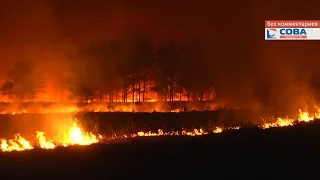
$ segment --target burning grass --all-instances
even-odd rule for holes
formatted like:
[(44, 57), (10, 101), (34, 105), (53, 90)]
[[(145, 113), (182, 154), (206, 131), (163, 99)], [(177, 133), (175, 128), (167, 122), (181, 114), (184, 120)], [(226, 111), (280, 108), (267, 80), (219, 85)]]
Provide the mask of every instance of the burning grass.
[[(86, 131), (80, 124), (77, 119), (71, 119), (71, 125), (66, 128), (61, 128), (60, 132), (55, 136), (47, 136), (46, 132), (40, 131), (35, 132), (35, 139), (29, 139), (17, 133), (12, 139), (2, 139), (0, 148), (3, 152), (20, 151), (29, 150), (33, 149), (37, 147), (44, 149), (53, 149), (59, 146), (65, 147), (70, 146), (77, 145), (84, 146), (97, 143), (103, 143), (114, 140), (119, 139), (123, 139), (140, 137), (149, 136), (198, 136), (215, 133), (221, 133), (225, 131), (232, 130), (240, 129), (240, 126), (219, 126), (208, 128), (204, 128), (189, 130), (185, 129), (174, 131), (166, 131), (159, 128), (157, 132), (147, 131), (148, 132), (141, 131), (134, 133), (117, 133), (110, 135), (103, 135), (98, 133), (90, 132)], [(262, 129), (267, 129), (273, 127), (279, 127), (292, 126), (300, 122), (310, 122), (320, 118), (320, 111), (316, 112), (313, 117), (307, 112), (299, 110), (299, 114), (298, 119), (294, 120), (289, 118), (277, 118), (277, 120), (273, 122), (265, 122), (261, 125), (258, 126)]]
[[(210, 110), (210, 107), (213, 111), (217, 105), (213, 103), (209, 103), (179, 102), (154, 102), (132, 103), (129, 102), (125, 103), (96, 103), (74, 104), (52, 103), (44, 103), (38, 102), (30, 103), (32, 102), (12, 103), (6, 103), (2, 102), (4, 103), (0, 103), (0, 114), (11, 114), (13, 115), (18, 114), (35, 113), (39, 114), (66, 113), (92, 112), (180, 112), (185, 110), (192, 111), (199, 111)], [(185, 107), (189, 107), (186, 110)]]

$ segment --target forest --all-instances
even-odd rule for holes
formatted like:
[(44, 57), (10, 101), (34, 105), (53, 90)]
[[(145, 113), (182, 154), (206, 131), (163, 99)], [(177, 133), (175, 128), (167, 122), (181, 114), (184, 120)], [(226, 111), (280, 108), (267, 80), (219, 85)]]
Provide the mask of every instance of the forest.
[[(92, 43), (80, 49), (76, 57), (70, 64), (70, 75), (62, 82), (63, 88), (67, 89), (71, 94), (70, 98), (82, 102), (143, 102), (166, 101), (206, 101), (213, 100), (216, 95), (214, 84), (208, 80), (205, 76), (206, 71), (211, 71), (202, 62), (204, 61), (202, 44), (198, 41), (163, 41), (155, 45), (150, 42), (147, 38), (136, 37), (129, 40), (106, 42)], [(16, 61), (13, 68), (7, 73), (8, 79), (1, 87), (2, 94), (17, 100), (32, 101), (36, 99), (38, 92), (45, 92), (46, 81), (42, 76), (43, 72), (37, 68), (36, 64), (28, 61)]]

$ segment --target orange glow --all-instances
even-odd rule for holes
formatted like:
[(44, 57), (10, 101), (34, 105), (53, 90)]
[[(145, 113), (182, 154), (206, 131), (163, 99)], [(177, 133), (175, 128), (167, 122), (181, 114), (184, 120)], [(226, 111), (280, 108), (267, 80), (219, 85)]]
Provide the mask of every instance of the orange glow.
[[(133, 134), (113, 135), (109, 137), (84, 131), (78, 124), (76, 120), (74, 120), (71, 126), (65, 130), (63, 130), (56, 136), (51, 138), (46, 136), (45, 132), (36, 131), (36, 142), (28, 140), (19, 134), (17, 134), (14, 138), (9, 140), (2, 138), (0, 147), (3, 152), (17, 151), (30, 150), (36, 147), (44, 149), (53, 149), (59, 146), (65, 146), (79, 145), (84, 146), (96, 143), (102, 143), (108, 140), (123, 138), (133, 138), (143, 136), (172, 136), (176, 135), (189, 136), (195, 136), (206, 135), (212, 133), (222, 133), (226, 130), (236, 130), (242, 128), (238, 126), (236, 127), (222, 127), (218, 126), (212, 129), (195, 129), (191, 131), (184, 130), (180, 131), (172, 131), (166, 132), (160, 128), (157, 132), (145, 132), (141, 131)], [(320, 118), (320, 109), (318, 109), (316, 113), (312, 116), (306, 111), (299, 110), (298, 120), (287, 118), (279, 118), (274, 122), (267, 123), (263, 123), (260, 127), (263, 129), (267, 129), (273, 127), (278, 127), (293, 126), (297, 122), (309, 122)]]
[[(14, 114), (35, 113), (43, 114), (56, 113), (67, 113), (90, 112), (155, 112), (153, 111), (160, 112), (174, 112), (178, 113), (179, 112), (184, 111), (184, 106), (183, 104), (172, 107), (168, 103), (164, 102), (153, 102), (138, 104), (132, 103), (126, 102), (128, 103), (113, 103), (109, 104), (105, 103), (88, 103), (84, 105), (79, 106), (73, 103), (65, 104), (56, 103), (52, 103), (45, 105), (38, 103), (32, 103), (27, 105), (11, 103), (3, 104), (0, 103), (0, 114), (9, 114), (16, 115)], [(196, 104), (188, 104), (188, 111), (194, 110), (201, 111), (206, 110), (201, 104), (194, 103)], [(211, 106), (213, 110), (216, 106), (216, 104), (207, 102), (207, 106)]]
[(79, 145), (89, 145), (94, 143), (98, 143), (101, 136), (92, 134), (93, 133), (84, 132), (82, 128), (80, 128), (76, 122), (73, 122), (73, 125), (64, 132), (62, 132), (55, 137), (54, 136), (51, 140), (45, 136), (45, 132), (39, 132), (41, 131), (36, 132), (36, 137), (37, 141), (38, 142), (33, 145), (31, 145), (32, 143), (24, 138), (17, 134), (14, 139), (9, 140), (3, 139), (1, 141), (1, 150), (5, 152), (8, 151), (20, 151), (33, 149), (34, 147), (38, 146), (43, 149), (53, 149), (58, 146), (62, 146)]
[[(140, 83), (136, 83), (134, 88), (134, 94), (132, 85), (127, 88), (127, 96), (124, 96), (124, 92), (122, 89), (114, 90), (111, 95), (105, 93), (102, 98), (93, 98), (87, 101), (88, 103), (114, 102), (149, 102), (166, 101), (170, 101), (170, 97), (161, 97), (156, 92), (151, 89), (156, 86), (156, 83), (150, 80), (144, 86)], [(60, 81), (55, 78), (48, 76), (46, 79), (46, 85), (43, 93), (39, 93), (33, 101), (40, 102), (68, 102), (70, 103), (73, 102), (75, 103), (82, 100), (78, 99), (70, 99), (71, 92), (64, 88)], [(186, 90), (182, 89), (180, 92), (174, 91), (173, 101), (207, 101), (215, 99), (215, 91), (208, 92), (201, 98), (197, 96), (192, 97), (190, 93), (189, 95)], [(12, 102), (14, 100), (2, 95), (1, 94), (0, 99), (1, 102)], [(140, 91), (137, 89), (141, 89)]]

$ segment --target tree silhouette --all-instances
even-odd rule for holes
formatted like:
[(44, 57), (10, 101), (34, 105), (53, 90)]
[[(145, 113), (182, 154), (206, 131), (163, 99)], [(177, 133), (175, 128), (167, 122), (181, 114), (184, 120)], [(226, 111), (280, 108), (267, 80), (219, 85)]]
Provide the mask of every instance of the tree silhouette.
[(109, 103), (115, 100), (118, 101), (118, 92), (122, 92), (122, 99), (125, 103), (127, 100), (127, 93), (129, 88), (127, 75), (129, 74), (129, 68), (127, 64), (128, 60), (128, 54), (126, 54), (128, 51), (128, 46), (127, 42), (123, 41), (124, 42), (118, 42), (115, 41), (111, 42), (102, 44), (101, 51), (103, 55), (102, 64), (103, 71), (104, 73), (102, 79), (102, 85), (104, 88), (108, 95)]
[(158, 95), (157, 100), (160, 101), (166, 101), (167, 99), (167, 94), (168, 88), (167, 84), (166, 79), (164, 76), (163, 69), (161, 69), (161, 67), (155, 63), (151, 66), (151, 71), (150, 76), (152, 80), (153, 78), (154, 83), (155, 83), (150, 89)]
[[(132, 86), (132, 101), (135, 101), (137, 98), (137, 102), (144, 101), (144, 97), (146, 90), (146, 86), (148, 79), (148, 75), (150, 68), (151, 64), (154, 60), (153, 48), (152, 47), (148, 39), (143, 37), (137, 37), (133, 39), (132, 46), (132, 55), (130, 65), (130, 69), (131, 73), (130, 75), (130, 79)], [(142, 94), (142, 99), (141, 97)]]
[(189, 41), (180, 42), (178, 53), (179, 51), (180, 67), (179, 86), (182, 86), (187, 97), (187, 100), (207, 100), (212, 99), (209, 97), (214, 97), (213, 95), (215, 90), (212, 84), (212, 77), (208, 77), (213, 73), (213, 69), (210, 65), (211, 62), (206, 58), (204, 51), (205, 47), (203, 42), (199, 40), (191, 40)]
[(114, 56), (114, 62), (116, 62), (116, 78), (122, 82), (120, 84), (122, 88), (122, 96), (123, 102), (127, 102), (131, 84), (131, 80), (130, 76), (132, 73), (130, 65), (130, 61), (132, 54), (132, 47), (130, 43), (130, 41), (121, 41), (121, 43), (117, 43), (116, 48), (116, 52)]
[(162, 71), (160, 76), (162, 76), (163, 80), (157, 82), (157, 87), (156, 87), (152, 89), (159, 90), (164, 88), (162, 87), (167, 87), (167, 91), (169, 99), (169, 101), (173, 101), (174, 97), (174, 89), (177, 82), (177, 76), (179, 69), (179, 63), (177, 62), (178, 56), (177, 48), (175, 43), (172, 41), (170, 42), (161, 42), (159, 45), (156, 56), (156, 63)]
[[(121, 41), (117, 41), (97, 43), (93, 43), (88, 46), (82, 48), (76, 59), (71, 65), (71, 71), (72, 75), (68, 80), (69, 89), (75, 98), (85, 101), (89, 100), (102, 102), (107, 101), (111, 102), (119, 100), (125, 102), (129, 100), (133, 102), (142, 102), (146, 100), (146, 93), (153, 91), (158, 95), (158, 100), (165, 101), (185, 100), (184, 96), (189, 100), (209, 100), (214, 96), (212, 93), (214, 89), (210, 78), (205, 78), (209, 76), (211, 69), (204, 62), (207, 60), (203, 58), (202, 45), (199, 41), (172, 41), (162, 42), (158, 44), (157, 48), (153, 48), (148, 39), (142, 36), (138, 36), (134, 38)], [(3, 93), (10, 93), (7, 87), (11, 87), (9, 82), (4, 87)], [(118, 98), (120, 93), (122, 97)]]

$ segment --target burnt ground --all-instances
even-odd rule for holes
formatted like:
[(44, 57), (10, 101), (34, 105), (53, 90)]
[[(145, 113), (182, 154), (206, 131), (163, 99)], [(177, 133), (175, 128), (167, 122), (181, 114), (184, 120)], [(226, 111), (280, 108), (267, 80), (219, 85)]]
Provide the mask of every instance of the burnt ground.
[(0, 153), (0, 163), (1, 179), (93, 179), (161, 179), (168, 178), (189, 179), (193, 178), (202, 179), (233, 179), (237, 178), (264, 179), (317, 179), (320, 159), (320, 122), (315, 122), (284, 128), (274, 128), (266, 130), (261, 130), (253, 128), (232, 131), (225, 133), (194, 137), (145, 137), (106, 144), (100, 144), (84, 147), (76, 147), (60, 148), (48, 151), (38, 149), (22, 152)]

